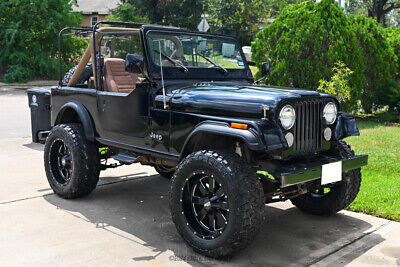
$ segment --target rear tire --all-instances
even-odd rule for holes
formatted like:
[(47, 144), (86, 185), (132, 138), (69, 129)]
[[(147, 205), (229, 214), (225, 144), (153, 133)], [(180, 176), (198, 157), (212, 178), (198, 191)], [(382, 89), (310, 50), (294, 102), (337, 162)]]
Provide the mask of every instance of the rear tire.
[(239, 155), (226, 152), (216, 152), (203, 150), (189, 155), (179, 164), (171, 181), (170, 206), (172, 217), (178, 232), (187, 243), (196, 251), (209, 257), (220, 258), (230, 255), (246, 246), (255, 239), (264, 222), (264, 194), (262, 186), (255, 173)]
[[(290, 201), (302, 211), (308, 213), (316, 215), (332, 215), (349, 206), (355, 199), (359, 191), (361, 183), (361, 169), (355, 169), (342, 174), (342, 181), (329, 188), (329, 192), (325, 193), (323, 186), (315, 192), (310, 192), (292, 199)], [(334, 155), (338, 155), (344, 158), (348, 158), (354, 156), (354, 152), (349, 145), (348, 145), (343, 141), (332, 142), (332, 148), (331, 150)]]
[(56, 194), (63, 198), (69, 199), (81, 197), (87, 195), (92, 192), (95, 188), (99, 179), (100, 167), (99, 153), (97, 147), (94, 143), (88, 142), (85, 138), (81, 124), (72, 123), (70, 124), (64, 124), (55, 126), (47, 137), (44, 152), (44, 162), (47, 179), (51, 187)]

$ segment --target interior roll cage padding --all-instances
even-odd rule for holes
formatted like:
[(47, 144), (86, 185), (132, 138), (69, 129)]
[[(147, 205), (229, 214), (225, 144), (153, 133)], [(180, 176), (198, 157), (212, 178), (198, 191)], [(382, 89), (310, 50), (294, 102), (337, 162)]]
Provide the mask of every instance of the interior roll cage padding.
[(55, 121), (54, 125), (61, 124), (64, 113), (67, 109), (71, 109), (75, 111), (76, 112), (83, 127), (86, 138), (89, 141), (95, 141), (95, 134), (94, 125), (88, 111), (87, 110), (82, 104), (76, 101), (70, 101), (63, 105), (60, 110)]

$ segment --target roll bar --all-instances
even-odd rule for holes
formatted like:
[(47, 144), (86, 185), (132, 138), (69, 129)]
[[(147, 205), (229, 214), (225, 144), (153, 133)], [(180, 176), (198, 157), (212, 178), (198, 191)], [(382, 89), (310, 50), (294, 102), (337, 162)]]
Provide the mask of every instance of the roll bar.
[[(87, 27), (65, 27), (60, 31), (58, 36), (59, 62), (59, 84), (61, 87), (62, 83), (63, 76), (62, 69), (62, 38), (63, 36), (74, 35), (78, 35), (91, 32), (92, 29)], [(76, 31), (76, 32), (65, 34), (63, 33), (66, 31)]]
[[(74, 86), (78, 80), (81, 74), (87, 63), (92, 56), (93, 68), (93, 74), (95, 81), (96, 88), (98, 84), (98, 79), (96, 71), (97, 67), (97, 60), (95, 59), (96, 51), (96, 44), (97, 40), (102, 33), (109, 32), (109, 33), (113, 32), (116, 34), (129, 34), (133, 32), (138, 31), (140, 27), (147, 24), (143, 23), (129, 22), (107, 21), (98, 21), (92, 28), (86, 27), (66, 27), (62, 29), (59, 33), (59, 84), (61, 87), (63, 78), (62, 65), (62, 44), (61, 40), (63, 36), (72, 35), (80, 35), (90, 33), (92, 33), (91, 41), (80, 61), (78, 65), (76, 70), (68, 83), (68, 86)], [(104, 24), (114, 26), (125, 26), (136, 27), (134, 28), (128, 28), (110, 27), (98, 28), (99, 26)], [(76, 31), (72, 33), (65, 34), (66, 31)]]

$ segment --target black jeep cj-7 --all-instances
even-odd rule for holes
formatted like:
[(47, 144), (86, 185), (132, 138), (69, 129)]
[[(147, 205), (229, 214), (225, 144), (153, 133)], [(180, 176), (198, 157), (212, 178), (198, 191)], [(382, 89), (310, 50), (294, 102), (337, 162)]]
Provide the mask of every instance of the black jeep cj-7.
[[(254, 80), (238, 41), (232, 37), (188, 31), (171, 27), (104, 21), (96, 24), (93, 29), (79, 28), (66, 28), (60, 32), (60, 55), (61, 51), (61, 38), (66, 32), (87, 34), (91, 36), (89, 45), (79, 64), (60, 79), (60, 85), (51, 89), (51, 130), (47, 136), (44, 153), (44, 162), (47, 178), (54, 192), (64, 198), (75, 198), (87, 195), (96, 187), (101, 170), (123, 164), (139, 163), (153, 166), (162, 176), (171, 178), (170, 197), (171, 215), (178, 231), (185, 241), (197, 251), (207, 256), (218, 257), (226, 256), (247, 245), (264, 225), (264, 204), (272, 202), (289, 200), (302, 211), (320, 215), (333, 214), (347, 207), (355, 198), (359, 190), (361, 181), (360, 167), (367, 164), (367, 155), (357, 156), (342, 139), (359, 134), (354, 118), (339, 111), (339, 102), (332, 96), (314, 91), (258, 85)], [(264, 63), (262, 70), (264, 76), (268, 74), (270, 64)], [(105, 161), (111, 158), (115, 161), (110, 164)], [(103, 23), (113, 27), (99, 27)]]

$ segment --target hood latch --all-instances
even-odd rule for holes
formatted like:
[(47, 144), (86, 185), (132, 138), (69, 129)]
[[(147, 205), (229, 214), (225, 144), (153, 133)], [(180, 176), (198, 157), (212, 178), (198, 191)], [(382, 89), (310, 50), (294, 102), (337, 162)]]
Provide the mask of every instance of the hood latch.
[(262, 117), (263, 120), (267, 119), (267, 111), (269, 111), (270, 107), (267, 105), (262, 105), (263, 113), (263, 119)]

